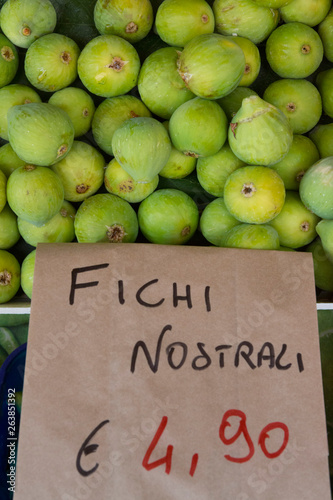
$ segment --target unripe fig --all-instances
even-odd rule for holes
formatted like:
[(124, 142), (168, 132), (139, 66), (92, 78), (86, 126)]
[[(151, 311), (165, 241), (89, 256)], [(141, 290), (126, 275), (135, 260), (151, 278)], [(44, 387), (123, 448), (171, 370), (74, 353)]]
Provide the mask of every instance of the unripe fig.
[(19, 289), (20, 285), (20, 265), (16, 257), (6, 250), (0, 250), (0, 304), (5, 303), (9, 301), (15, 296)]
[(247, 87), (254, 83), (258, 76), (260, 71), (261, 65), (261, 60), (260, 53), (258, 48), (252, 41), (247, 38), (239, 36), (230, 37), (243, 51), (245, 58), (245, 66), (244, 73), (238, 85)]
[(259, 95), (253, 90), (248, 87), (244, 87), (238, 86), (235, 90), (223, 97), (218, 99), (216, 101), (222, 108), (226, 114), (226, 115), (230, 122), (240, 108), (242, 104), (243, 99), (252, 95)]
[(265, 40), (276, 27), (279, 20), (279, 14), (277, 10), (273, 8), (269, 8), (251, 0), (215, 0), (213, 4), (213, 10), (215, 17), (217, 32), (226, 35), (238, 35), (250, 39), (253, 43), (257, 44)]
[(332, 0), (294, 0), (286, 5), (280, 8), (280, 13), (282, 20), (286, 23), (294, 22), (298, 22), (303, 23), (309, 26), (313, 27), (317, 25), (324, 20), (330, 9), (332, 4)]
[(264, 165), (269, 166), (281, 160), (287, 153), (291, 145), (293, 138), (292, 130), (288, 119), (281, 110), (257, 96), (251, 96), (244, 99), (241, 107), (232, 120), (228, 132), (228, 139), (230, 147), (236, 156), (249, 165)]
[(279, 237), (277, 231), (267, 224), (247, 224), (243, 223), (235, 226), (228, 231), (225, 238), (224, 246), (231, 248), (255, 249), (266, 250), (278, 250), (280, 246)]
[(77, 78), (77, 63), (80, 52), (79, 48), (75, 41), (68, 37), (57, 33), (51, 33), (38, 39), (30, 45), (27, 51), (24, 64), (25, 74), (30, 83), (38, 89), (47, 92), (54, 92), (70, 85)]
[(114, 0), (105, 2), (105, 0), (97, 0), (94, 9), (94, 22), (97, 29), (101, 34), (117, 35), (127, 40), (131, 43), (135, 43), (144, 38), (149, 32), (153, 23), (153, 11), (152, 6), (149, 0)]
[(199, 35), (186, 44), (183, 50), (179, 55), (178, 64), (178, 70), (187, 87), (197, 96), (208, 99), (216, 99), (224, 96), (233, 91), (237, 87), (243, 76), (245, 69), (245, 57), (242, 49), (231, 39), (216, 33), (205, 35)]
[(333, 62), (333, 7), (331, 9), (323, 21), (319, 24), (318, 29), (318, 33), (320, 37), (323, 44), (324, 50), (324, 54), (328, 61)]
[(18, 53), (16, 48), (4, 35), (0, 34), (0, 88), (5, 86), (11, 83), (14, 78), (16, 74), (18, 69), (19, 61)]
[(261, 224), (269, 222), (273, 219), (281, 212), (285, 199), (285, 190), (283, 182), (279, 175), (272, 169), (266, 167), (250, 165), (239, 168), (230, 174), (225, 183), (224, 192), (224, 200), (229, 213), (241, 222), (253, 224)]
[(137, 51), (129, 42), (122, 38), (115, 35), (101, 35), (90, 40), (83, 49), (78, 60), (78, 74), (84, 86), (93, 94), (104, 97), (111, 97), (126, 94), (136, 85), (140, 68), (140, 60)]
[(231, 215), (226, 208), (225, 203), (222, 197), (219, 197), (208, 204), (204, 209), (200, 218), (200, 230), (207, 241), (216, 246), (225, 247), (225, 241), (228, 231), (232, 228), (242, 223)]
[(67, 87), (54, 93), (50, 98), (48, 102), (62, 109), (67, 113), (73, 124), (75, 133), (74, 134), (75, 138), (80, 137), (88, 132), (90, 129), (95, 110), (95, 105), (93, 100), (89, 94), (82, 89), (74, 87)]
[(203, 34), (209, 34), (214, 32), (215, 22), (213, 11), (209, 5), (205, 0), (165, 0), (159, 7), (156, 14), (155, 21), (156, 31), (160, 38), (169, 45), (183, 47), (194, 37)]
[(159, 181), (159, 177), (157, 174), (150, 182), (142, 183), (135, 181), (123, 168), (114, 157), (107, 166), (104, 177), (104, 183), (105, 187), (108, 192), (116, 195), (130, 203), (136, 203), (140, 202), (153, 192), (157, 187)]
[(42, 36), (53, 32), (55, 28), (57, 20), (57, 15), (52, 3), (48, 0), (7, 0), (2, 7), (0, 17), (1, 28), (5, 35), (18, 47), (27, 48), (38, 38)]
[(33, 282), (35, 265), (36, 253), (36, 249), (30, 252), (24, 259), (21, 266), (21, 286), (24, 293), (31, 299), (32, 297)]
[(0, 147), (0, 170), (6, 175), (7, 179), (11, 173), (17, 168), (25, 165), (25, 162), (18, 157), (14, 151), (9, 143), (7, 143)]
[(20, 167), (12, 172), (7, 181), (7, 198), (9, 206), (17, 216), (33, 224), (38, 225), (44, 224), (54, 216), (61, 208), (64, 198), (64, 190), (60, 179), (50, 168), (30, 165), (25, 165), (24, 167)]
[(160, 244), (168, 244), (172, 245), (185, 243), (192, 237), (196, 230), (199, 222), (199, 212), (197, 206), (190, 196), (184, 192), (177, 189), (160, 189), (155, 191), (141, 202), (138, 213), (139, 226), (143, 234), (149, 242)]
[(7, 179), (6, 175), (0, 169), (0, 214), (1, 212), (5, 206), (7, 201), (6, 191)]
[[(185, 154), (178, 150), (172, 145), (170, 154), (166, 164), (163, 168), (159, 173), (159, 176), (166, 178), (173, 179), (181, 179), (187, 176), (194, 171), (197, 162), (196, 158)], [(167, 121), (162, 123), (169, 132), (169, 122)]]
[(263, 95), (263, 99), (280, 109), (288, 118), (294, 134), (304, 134), (310, 131), (320, 120), (322, 112), (322, 99), (320, 94), (315, 85), (305, 79), (281, 79), (273, 82), (267, 87)]
[(312, 253), (314, 269), (315, 280), (315, 284), (319, 289), (332, 292), (333, 290), (333, 263), (328, 258), (325, 252), (320, 238), (319, 237), (309, 244), (305, 251)]
[(317, 74), (316, 80), (316, 84), (319, 90), (322, 100), (323, 110), (325, 114), (332, 118), (333, 118), (333, 68), (321, 72)]
[(75, 219), (75, 231), (76, 237), (79, 243), (89, 242), (92, 243), (102, 242), (115, 243), (130, 243), (135, 241), (138, 233), (138, 223), (136, 213), (130, 204), (125, 200), (115, 195), (108, 193), (102, 193), (93, 195), (82, 202), (77, 211)]
[(140, 182), (151, 182), (154, 178), (162, 169), (168, 160), (171, 150), (171, 142), (167, 131), (163, 125), (155, 119), (150, 117), (136, 117), (125, 121), (121, 126), (117, 128), (113, 135), (112, 142), (112, 148), (115, 157), (120, 164), (133, 179)]
[(320, 160), (309, 168), (304, 175), (301, 181), (299, 191), (301, 199), (304, 204), (311, 212), (324, 219), (333, 219), (333, 156), (331, 156)]
[(11, 209), (7, 203), (0, 213), (0, 225), (1, 229), (0, 234), (0, 249), (9, 249), (17, 243), (20, 238), (20, 234), (18, 230), (17, 217)]
[(317, 224), (316, 229), (318, 235), (319, 235), (323, 248), (328, 259), (333, 263), (333, 219), (323, 219)]
[(71, 150), (65, 158), (52, 165), (52, 169), (58, 176), (61, 180), (64, 190), (64, 198), (69, 201), (74, 202), (78, 202), (82, 201), (89, 196), (96, 193), (103, 183), (104, 176), (105, 160), (101, 153), (91, 145), (81, 141), (74, 141)]
[(8, 133), (7, 114), (10, 108), (16, 105), (20, 105), (27, 104), (33, 102), (42, 102), (40, 97), (35, 90), (25, 85), (19, 84), (10, 84), (0, 89), (0, 137), (3, 139), (8, 140)]
[(18, 156), (27, 163), (43, 166), (49, 166), (63, 158), (69, 152), (74, 140), (74, 127), (69, 117), (62, 109), (47, 103), (30, 103), (11, 107), (7, 115), (8, 123), (8, 133), (9, 141), (13, 149)]
[(94, 139), (98, 146), (106, 153), (113, 156), (112, 143), (112, 138), (115, 130), (127, 120), (136, 117), (151, 117), (151, 113), (142, 101), (140, 101), (137, 97), (130, 95), (124, 95), (105, 99), (100, 103), (95, 112), (92, 123), (92, 131)]
[[(329, 123), (325, 124), (319, 124), (313, 129), (309, 133), (309, 138), (313, 141), (317, 148), (319, 152), (321, 158), (329, 157), (333, 157), (333, 123)], [(1, 148), (0, 151), (1, 154)]]
[(155, 51), (146, 58), (141, 67), (138, 80), (138, 90), (142, 100), (153, 113), (162, 118), (169, 119), (174, 111), (183, 103), (195, 97), (195, 95), (187, 88), (178, 71), (177, 64), (179, 53), (179, 49), (175, 47), (165, 47)]
[(175, 148), (187, 155), (195, 157), (208, 156), (215, 154), (219, 151), (225, 142), (227, 137), (227, 119), (223, 110), (216, 102), (198, 97), (196, 97), (178, 107), (171, 116), (169, 123), (169, 131), (172, 142)]
[(320, 64), (323, 58), (323, 44), (317, 32), (311, 27), (299, 22), (291, 22), (293, 23), (282, 24), (271, 33), (266, 43), (266, 55), (269, 65), (276, 74), (283, 78), (306, 78), (316, 71)]
[(74, 226), (74, 222), (76, 210), (70, 202), (64, 200), (60, 209), (59, 212), (41, 226), (37, 226), (19, 217), (17, 221), (19, 233), (27, 244), (36, 247), (38, 243), (72, 242), (75, 237)]

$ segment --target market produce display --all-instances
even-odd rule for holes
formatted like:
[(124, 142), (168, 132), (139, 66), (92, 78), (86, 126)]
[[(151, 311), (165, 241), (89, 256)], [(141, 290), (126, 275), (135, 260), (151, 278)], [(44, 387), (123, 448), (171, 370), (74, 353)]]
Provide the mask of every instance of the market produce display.
[(333, 0), (94, 0), (63, 2), (56, 0), (0, 0), (0, 304), (23, 294), (31, 299), (36, 248), (38, 243), (59, 242), (144, 242), (312, 252), (314, 260), (315, 279), (318, 293), (333, 293), (333, 248)]

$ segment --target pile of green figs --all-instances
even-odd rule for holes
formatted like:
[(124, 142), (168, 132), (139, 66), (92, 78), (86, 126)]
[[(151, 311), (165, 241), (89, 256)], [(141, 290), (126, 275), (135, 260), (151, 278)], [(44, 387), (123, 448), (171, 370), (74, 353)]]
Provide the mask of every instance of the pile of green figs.
[(57, 31), (57, 12), (51, 0), (6, 0), (0, 4), (0, 290), (0, 304), (22, 295), (31, 298), (37, 243), (60, 242), (97, 243), (146, 242), (171, 245), (185, 244), (282, 251), (305, 251), (313, 253), (316, 288), (326, 293), (333, 290), (333, 0), (97, 0), (91, 13), (91, 22), (98, 34), (83, 43)]

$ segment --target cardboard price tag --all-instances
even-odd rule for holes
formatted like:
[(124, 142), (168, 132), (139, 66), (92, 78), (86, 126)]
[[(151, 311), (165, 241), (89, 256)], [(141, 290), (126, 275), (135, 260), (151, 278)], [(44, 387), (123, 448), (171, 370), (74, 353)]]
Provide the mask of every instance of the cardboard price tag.
[(314, 279), (311, 254), (207, 247), (178, 247), (143, 244), (38, 245), (27, 354), (18, 455), (15, 500), (71, 500), (119, 498), (123, 500), (211, 500), (225, 498), (236, 500), (330, 499), (327, 440), (321, 374)]

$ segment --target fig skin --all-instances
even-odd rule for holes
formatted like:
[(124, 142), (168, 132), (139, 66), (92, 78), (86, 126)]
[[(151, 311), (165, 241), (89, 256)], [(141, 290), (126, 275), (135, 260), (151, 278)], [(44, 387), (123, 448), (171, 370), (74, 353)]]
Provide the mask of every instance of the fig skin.
[(6, 175), (0, 170), (0, 214), (1, 212), (5, 206), (7, 201), (6, 191), (7, 179)]
[(317, 30), (323, 44), (324, 50), (324, 54), (328, 61), (333, 62), (333, 8), (331, 8), (329, 12), (323, 21), (319, 25)]
[(38, 225), (44, 224), (52, 218), (61, 208), (64, 198), (64, 190), (60, 179), (50, 168), (39, 166), (26, 165), (15, 170), (9, 177), (7, 183), (7, 198), (9, 206), (17, 216), (33, 224)]
[(241, 223), (227, 211), (223, 197), (219, 197), (208, 204), (204, 209), (201, 215), (199, 225), (201, 232), (207, 241), (216, 246), (223, 247), (225, 246), (225, 242), (228, 231)]
[(284, 6), (285, 5), (289, 4), (292, 0), (255, 0), (256, 2), (256, 4), (266, 7), (272, 8), (274, 9), (278, 9)]
[(199, 221), (199, 212), (196, 204), (189, 195), (184, 192), (177, 189), (169, 188), (164, 189), (159, 189), (155, 191), (141, 202), (138, 211), (138, 220), (141, 231), (148, 241), (158, 244), (180, 245), (185, 243), (190, 240), (197, 228)]
[(105, 187), (108, 192), (118, 196), (130, 203), (139, 203), (154, 191), (157, 187), (159, 181), (159, 177), (157, 174), (149, 183), (140, 183), (134, 180), (122, 167), (114, 157), (106, 167), (104, 177), (104, 183)]
[(304, 135), (295, 134), (293, 137), (293, 141), (288, 152), (281, 161), (271, 166), (271, 168), (277, 172), (283, 180), (286, 190), (293, 190), (298, 191), (301, 179), (307, 170), (316, 162), (320, 159), (320, 156), (317, 148), (314, 142), (308, 137)]
[(17, 223), (19, 232), (25, 242), (32, 246), (36, 247), (38, 243), (46, 243), (69, 242), (73, 241), (75, 237), (74, 222), (76, 211), (73, 205), (69, 201), (64, 200), (62, 205), (60, 211), (44, 224), (40, 226), (37, 226), (18, 217)]
[(307, 78), (317, 70), (323, 58), (323, 44), (317, 32), (311, 27), (299, 22), (291, 22), (293, 23), (282, 24), (272, 32), (266, 42), (266, 58), (271, 68), (276, 74), (282, 78)]
[(11, 209), (7, 203), (3, 209), (0, 213), (0, 225), (1, 229), (0, 234), (0, 249), (8, 250), (17, 243), (20, 238), (20, 234), (18, 230), (17, 217)]
[(165, 119), (169, 119), (174, 111), (183, 103), (195, 97), (195, 96), (186, 86), (178, 72), (177, 64), (179, 55), (179, 47), (165, 47), (155, 51), (146, 58), (141, 67), (138, 79), (138, 89), (141, 99), (150, 110), (152, 112), (158, 116)]
[(31, 88), (26, 85), (18, 84), (10, 84), (0, 89), (0, 137), (5, 140), (8, 140), (8, 133), (7, 114), (10, 108), (16, 105), (20, 105), (27, 104), (33, 102), (42, 102), (40, 97), (35, 90)]
[(318, 88), (322, 99), (323, 109), (324, 113), (333, 119), (333, 69), (328, 69), (317, 74), (316, 81), (316, 85)]
[(15, 296), (19, 289), (20, 285), (20, 278), (21, 272), (20, 265), (18, 261), (15, 256), (6, 250), (0, 250), (0, 304), (7, 303)]
[(0, 15), (0, 20), (1, 28), (5, 35), (17, 46), (23, 48), (27, 48), (37, 39), (42, 36), (53, 32), (56, 26), (57, 18), (55, 9), (49, 0), (7, 0), (2, 7)]
[(321, 243), (325, 253), (330, 262), (333, 263), (333, 219), (324, 219), (317, 223), (316, 231), (320, 238)]
[(148, 0), (114, 0), (105, 2), (105, 0), (97, 0), (94, 9), (94, 22), (97, 29), (102, 35), (107, 34), (120, 36), (131, 43), (135, 43), (141, 40), (147, 36), (152, 26), (154, 17), (151, 2)]
[(321, 158), (329, 157), (333, 156), (333, 123), (329, 123), (325, 124), (319, 124), (313, 129), (309, 133), (309, 138), (313, 141), (317, 148), (319, 152)]
[(281, 246), (297, 249), (309, 244), (316, 238), (316, 226), (321, 219), (307, 209), (302, 202), (298, 193), (294, 191), (287, 191), (284, 205), (279, 215), (268, 223), (278, 232)]
[(15, 76), (17, 72), (19, 63), (19, 58), (17, 50), (15, 46), (2, 34), (0, 34), (0, 88), (4, 87), (11, 83)]
[(281, 7), (279, 11), (282, 19), (285, 23), (296, 22), (300, 22), (312, 27), (317, 25), (324, 20), (330, 9), (332, 4), (331, 0), (293, 0), (293, 1), (284, 6)]
[(257, 96), (251, 96), (242, 100), (242, 106), (231, 121), (228, 131), (228, 138), (229, 144), (234, 154), (243, 161), (250, 165), (261, 165), (270, 166), (281, 160), (288, 152), (293, 139), (292, 129), (288, 119), (281, 110)]
[(195, 157), (203, 157), (215, 154), (219, 151), (225, 142), (227, 137), (227, 119), (223, 110), (216, 102), (198, 97), (196, 97), (178, 107), (172, 115), (169, 122), (169, 132), (172, 143), (176, 149), (187, 155)]
[(256, 249), (263, 250), (279, 250), (280, 248), (279, 236), (276, 230), (267, 224), (258, 224), (260, 225), (242, 223), (231, 228), (226, 235), (224, 246), (231, 248)]
[(285, 200), (285, 190), (283, 182), (279, 175), (273, 170), (267, 167), (249, 165), (249, 166), (240, 167), (230, 174), (225, 183), (224, 192), (224, 200), (229, 213), (241, 222), (253, 224), (263, 224), (268, 222), (275, 218), (281, 211)]
[(95, 110), (95, 105), (93, 100), (89, 94), (82, 89), (75, 87), (67, 87), (54, 93), (47, 102), (60, 108), (67, 113), (73, 124), (74, 128), (74, 137), (77, 138), (83, 136), (90, 130)]
[(71, 149), (74, 139), (74, 127), (69, 117), (62, 109), (47, 103), (30, 103), (28, 104), (20, 105), (10, 108), (7, 115), (8, 123), (8, 135), (10, 144), (17, 155), (28, 164), (43, 166), (50, 166), (66, 156)]
[(313, 259), (314, 270), (315, 280), (315, 285), (322, 290), (333, 292), (333, 263), (327, 256), (325, 252), (320, 238), (318, 236), (309, 246), (304, 250), (312, 253)]
[(132, 95), (122, 95), (105, 99), (99, 104), (95, 112), (92, 122), (92, 132), (95, 142), (103, 151), (113, 157), (112, 138), (115, 130), (123, 124), (127, 120), (134, 117), (152, 117), (151, 113), (144, 103), (136, 97)]
[(240, 108), (242, 104), (243, 99), (252, 95), (259, 95), (254, 90), (248, 87), (244, 87), (238, 86), (234, 91), (223, 97), (216, 100), (216, 101), (222, 108), (226, 114), (226, 115), (230, 122)]
[(213, 12), (208, 3), (204, 0), (164, 0), (157, 10), (155, 21), (155, 27), (157, 33), (163, 41), (172, 46), (184, 47), (190, 40), (196, 36), (203, 34), (210, 34), (214, 32), (215, 24), (215, 20)]
[(125, 94), (136, 86), (141, 65), (138, 53), (134, 47), (129, 42), (122, 38), (115, 35), (101, 35), (94, 38), (87, 43), (83, 49), (78, 59), (78, 75), (84, 86), (93, 94), (103, 97), (112, 97)]
[(77, 76), (77, 63), (80, 52), (79, 48), (75, 41), (68, 37), (57, 33), (52, 33), (43, 36), (31, 44), (26, 52), (24, 64), (25, 74), (30, 83), (40, 91), (51, 92), (57, 91), (72, 84)]
[(23, 291), (28, 297), (28, 298), (32, 299), (32, 295), (33, 283), (35, 265), (36, 253), (36, 249), (30, 252), (24, 259), (21, 266), (21, 286)]
[[(197, 159), (194, 157), (186, 155), (179, 151), (171, 144), (171, 151), (167, 162), (163, 168), (159, 173), (159, 176), (162, 177), (172, 179), (181, 179), (187, 176), (195, 170), (197, 162)], [(169, 133), (169, 122), (165, 121), (163, 124)]]
[(243, 76), (245, 69), (245, 58), (244, 53), (240, 46), (228, 37), (216, 33), (197, 36), (188, 42), (180, 53), (178, 60), (178, 71), (187, 86), (196, 96), (208, 99), (217, 99), (222, 97), (233, 91), (237, 87)]
[(95, 148), (89, 144), (81, 141), (74, 141), (71, 150), (65, 158), (50, 166), (60, 179), (64, 188), (64, 197), (67, 201), (74, 202), (81, 202), (89, 196), (96, 193), (103, 183), (104, 175), (104, 170), (106, 163), (102, 154)]
[(255, 82), (259, 74), (261, 66), (261, 60), (260, 53), (258, 48), (252, 41), (247, 38), (239, 36), (228, 37), (235, 43), (240, 46), (243, 51), (245, 58), (245, 68), (244, 73), (238, 85), (238, 86), (243, 87), (248, 87)]
[(0, 147), (0, 170), (6, 175), (7, 179), (11, 173), (17, 168), (25, 165), (25, 162), (18, 157), (14, 151), (9, 143), (7, 143)]
[(280, 18), (278, 10), (260, 5), (252, 0), (215, 0), (213, 4), (213, 8), (216, 24), (216, 31), (224, 35), (238, 35), (250, 39), (255, 45), (265, 40), (276, 27)]
[(108, 193), (100, 193), (89, 197), (81, 203), (77, 211), (74, 224), (76, 237), (79, 243), (95, 243), (99, 242), (104, 243), (128, 243), (135, 242), (138, 234), (138, 225), (137, 214), (129, 203), (125, 200), (115, 195)]
[(308, 209), (319, 217), (325, 219), (333, 219), (333, 156), (321, 159), (309, 168), (305, 173), (301, 181), (299, 191), (302, 202)]
[(166, 163), (170, 155), (171, 149), (171, 142), (168, 133), (163, 124), (151, 117), (136, 117), (125, 121), (121, 126), (117, 128), (113, 135), (112, 142), (112, 148), (116, 159), (124, 169), (135, 181), (142, 182), (151, 182), (154, 178), (162, 169)]
[(320, 93), (314, 84), (305, 79), (279, 79), (267, 86), (263, 96), (264, 100), (272, 104), (282, 111), (288, 119), (294, 134), (305, 134), (318, 124), (322, 114), (322, 99)]

